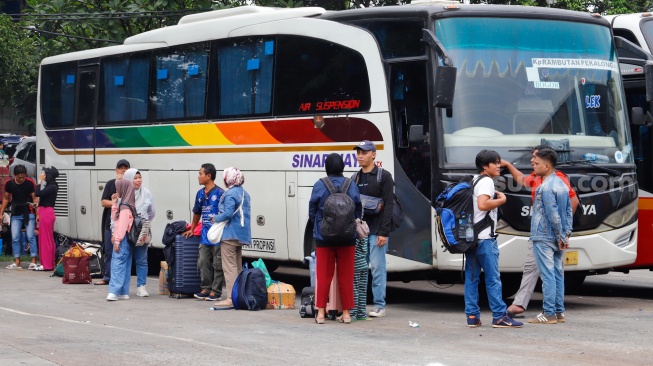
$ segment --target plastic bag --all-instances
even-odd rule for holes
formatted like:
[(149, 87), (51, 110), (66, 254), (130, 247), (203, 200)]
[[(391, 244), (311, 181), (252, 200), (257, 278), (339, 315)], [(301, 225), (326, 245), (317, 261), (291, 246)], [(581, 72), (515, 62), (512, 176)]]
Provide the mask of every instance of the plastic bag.
[(265, 277), (266, 284), (266, 288), (270, 286), (273, 282), (266, 267), (266, 266), (261, 258), (259, 258), (259, 259), (253, 262), (252, 263), (252, 267), (260, 269), (263, 273)]

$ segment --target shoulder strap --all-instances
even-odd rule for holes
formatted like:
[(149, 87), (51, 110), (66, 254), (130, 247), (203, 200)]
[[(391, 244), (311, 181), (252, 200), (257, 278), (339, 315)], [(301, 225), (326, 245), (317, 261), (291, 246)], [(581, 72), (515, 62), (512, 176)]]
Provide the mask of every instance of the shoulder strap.
[[(495, 233), (494, 221), (489, 217), (489, 211), (486, 211), (484, 218), (480, 221), (478, 223), (474, 224), (476, 232), (479, 232), (483, 230), (489, 226), (491, 230), (490, 236), (495, 238), (498, 236)], [(486, 175), (480, 175), (479, 178), (474, 181), (472, 186), (472, 190), (482, 179), (487, 178), (491, 178)]]
[(351, 178), (351, 180), (355, 182), (355, 184), (358, 184), (359, 182), (359, 177), (361, 172), (362, 174), (362, 169), (358, 170), (360, 171), (354, 173)]
[(351, 180), (351, 179), (345, 177), (345, 179), (342, 186), (341, 187), (341, 193), (347, 193), (350, 185), (352, 181)]
[(328, 177), (324, 177), (320, 179), (325, 185), (331, 194), (333, 194), (337, 192), (335, 187), (331, 181)]
[(377, 183), (380, 189), (382, 176), (383, 169), (382, 167), (377, 167)]

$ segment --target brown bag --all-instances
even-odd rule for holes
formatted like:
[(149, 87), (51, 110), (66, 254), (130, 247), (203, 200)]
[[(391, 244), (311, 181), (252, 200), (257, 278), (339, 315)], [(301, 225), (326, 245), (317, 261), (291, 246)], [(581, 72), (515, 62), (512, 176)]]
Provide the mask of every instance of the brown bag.
[(367, 223), (361, 219), (356, 219), (356, 230), (358, 239), (361, 240), (369, 236), (370, 232), (370, 230)]
[(90, 260), (92, 255), (84, 250), (79, 244), (75, 243), (64, 255), (62, 258), (64, 271), (64, 275), (62, 279), (62, 283), (67, 284), (90, 284), (92, 281), (90, 271)]

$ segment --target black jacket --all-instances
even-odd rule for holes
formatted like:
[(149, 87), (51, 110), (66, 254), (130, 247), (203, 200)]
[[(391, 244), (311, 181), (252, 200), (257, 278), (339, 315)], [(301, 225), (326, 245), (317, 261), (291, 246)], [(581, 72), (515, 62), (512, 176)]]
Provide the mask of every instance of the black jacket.
[(381, 184), (379, 187), (377, 176), (379, 168), (375, 166), (370, 173), (363, 173), (362, 169), (356, 173), (355, 182), (359, 188), (360, 194), (370, 196), (383, 198), (384, 205), (381, 214), (376, 216), (364, 216), (364, 221), (366, 221), (370, 229), (370, 234), (373, 235), (388, 237), (392, 229), (391, 223), (394, 200), (394, 183), (392, 174), (385, 169), (381, 169), (382, 173), (381, 178)]

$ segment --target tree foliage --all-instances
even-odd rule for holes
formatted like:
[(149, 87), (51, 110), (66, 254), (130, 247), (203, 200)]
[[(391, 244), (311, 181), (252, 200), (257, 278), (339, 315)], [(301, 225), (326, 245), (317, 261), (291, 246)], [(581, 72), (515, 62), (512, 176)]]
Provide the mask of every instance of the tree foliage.
[(3, 106), (18, 106), (24, 104), (26, 95), (33, 94), (36, 89), (36, 84), (38, 68), (40, 57), (35, 46), (33, 37), (24, 31), (6, 15), (0, 15), (0, 100)]

